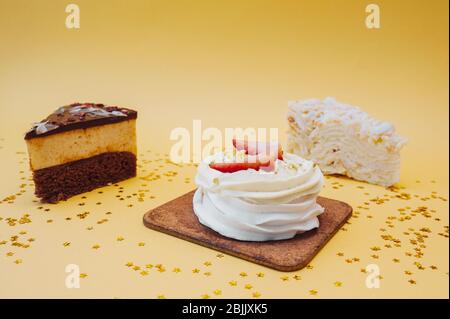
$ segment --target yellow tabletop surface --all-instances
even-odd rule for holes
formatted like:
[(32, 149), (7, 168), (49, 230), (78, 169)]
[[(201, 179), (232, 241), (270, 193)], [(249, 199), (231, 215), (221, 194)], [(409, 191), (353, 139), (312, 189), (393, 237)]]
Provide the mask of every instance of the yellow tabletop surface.
[[(367, 1), (266, 1), (262, 0), (234, 1), (130, 1), (82, 0), (74, 1), (80, 8), (80, 29), (67, 29), (65, 25), (67, 1), (0, 1), (0, 297), (117, 298), (391, 298), (449, 298), (448, 181), (448, 1), (379, 1), (381, 24), (379, 29), (368, 29), (365, 24)], [(354, 209), (353, 217), (303, 270), (290, 273), (279, 272), (148, 229), (142, 223), (143, 213), (195, 188), (196, 167), (191, 164), (173, 165), (168, 156), (173, 142), (168, 138), (172, 129), (182, 126), (192, 131), (192, 120), (201, 120), (203, 128), (279, 127), (281, 141), (285, 142), (287, 104), (288, 100), (327, 96), (356, 105), (378, 118), (390, 121), (409, 142), (402, 152), (401, 182), (391, 189), (339, 177), (327, 177), (322, 195), (349, 203)], [(23, 136), (33, 122), (39, 121), (59, 106), (78, 101), (89, 101), (125, 106), (138, 110), (138, 177), (77, 196), (57, 204), (42, 204), (36, 199)], [(66, 286), (66, 267), (70, 264), (79, 265), (80, 288), (71, 289)], [(380, 271), (377, 278), (371, 278), (373, 266)], [(378, 288), (370, 288), (372, 282), (379, 282)]]

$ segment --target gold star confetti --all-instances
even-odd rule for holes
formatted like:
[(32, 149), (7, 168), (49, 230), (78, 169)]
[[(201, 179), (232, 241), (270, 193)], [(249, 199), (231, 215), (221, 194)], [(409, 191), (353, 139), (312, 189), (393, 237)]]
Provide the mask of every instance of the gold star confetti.
[(100, 245), (98, 244), (96, 244), (92, 246), (92, 249), (99, 249), (100, 247)]
[(145, 242), (140, 242), (139, 241), (138, 246), (143, 247), (141, 246), (145, 246)]
[(204, 275), (206, 276), (210, 276), (213, 274), (210, 272), (204, 272)]
[(149, 272), (145, 270), (144, 270), (139, 273), (143, 276), (145, 276), (149, 275)]
[(175, 267), (175, 269), (174, 267), (172, 271), (175, 273), (180, 273), (181, 271), (181, 269), (177, 267)]
[(264, 273), (260, 272), (259, 272), (255, 275), (259, 278), (263, 278), (264, 277)]
[(10, 257), (14, 255), (14, 253), (12, 252), (8, 252), (7, 251), (6, 256)]
[(69, 242), (65, 242), (64, 241), (63, 246), (66, 247), (70, 246), (71, 243)]
[(243, 287), (246, 289), (251, 289), (254, 287), (250, 284), (247, 284)]
[(124, 237), (120, 236), (119, 236), (115, 239), (118, 241), (123, 241), (124, 239)]
[(198, 273), (201, 271), (197, 268), (195, 268), (191, 271), (194, 273)]
[(161, 294), (160, 294), (156, 296), (158, 297), (156, 298), (161, 299), (166, 299), (165, 295)]
[(309, 290), (309, 294), (312, 295), (317, 295), (318, 291), (316, 290)]
[(415, 285), (416, 283), (416, 281), (412, 279), (411, 279), (407, 281), (410, 282), (408, 283)]
[(224, 256), (224, 255), (220, 253), (215, 256), (218, 258), (223, 258)]
[(338, 281), (336, 281), (335, 283), (334, 281), (334, 286), (339, 287), (343, 286), (342, 285), (342, 282)]
[(17, 259), (13, 262), (16, 264), (21, 264), (23, 262), (22, 259)]
[(137, 271), (141, 269), (141, 267), (136, 265), (137, 266), (134, 266), (131, 268), (135, 271)]
[(261, 295), (261, 293), (257, 292), (253, 292), (252, 295), (252, 297), (257, 298), (259, 298)]
[(218, 296), (222, 294), (222, 291), (219, 289), (217, 289), (213, 291), (214, 294)]
[(85, 273), (80, 273), (79, 277), (83, 279), (87, 277), (88, 275)]
[(340, 252), (339, 251), (336, 255), (340, 257), (344, 256), (344, 253)]
[(130, 267), (132, 267), (134, 265), (133, 262), (127, 262), (125, 265), (125, 266)]
[(208, 294), (204, 294), (200, 296), (202, 297), (200, 298), (205, 299), (209, 299), (210, 297)]
[(283, 281), (288, 281), (289, 280), (289, 276), (285, 275), (283, 276), (282, 276), (279, 278)]
[(312, 264), (311, 266), (310, 264), (305, 267), (308, 269), (313, 269), (314, 268)]
[(146, 263), (145, 268), (149, 269), (153, 268), (153, 265), (151, 264), (147, 264)]
[(213, 264), (209, 261), (205, 261), (203, 264), (208, 267), (209, 266), (210, 266)]
[(165, 267), (161, 265), (156, 265), (155, 268), (157, 268), (158, 272), (161, 272), (162, 273), (166, 271)]
[(245, 272), (241, 272), (239, 275), (242, 277), (246, 277), (247, 275), (247, 273)]
[(237, 286), (237, 281), (232, 280), (234, 281), (229, 281), (229, 285), (232, 286)]
[(303, 279), (302, 278), (301, 276), (296, 274), (296, 275), (293, 276), (293, 279), (298, 281), (299, 280)]

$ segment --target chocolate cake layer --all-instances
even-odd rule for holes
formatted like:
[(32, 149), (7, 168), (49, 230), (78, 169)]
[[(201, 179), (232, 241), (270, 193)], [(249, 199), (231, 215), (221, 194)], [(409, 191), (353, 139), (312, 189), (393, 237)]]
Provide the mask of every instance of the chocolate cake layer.
[(74, 103), (59, 108), (45, 119), (38, 123), (34, 124), (33, 128), (25, 134), (25, 140), (54, 134), (67, 131), (120, 122), (138, 118), (137, 117), (137, 112), (133, 110), (116, 106), (108, 106), (103, 104), (87, 103)]
[(97, 155), (92, 157), (34, 171), (33, 176), (35, 184), (35, 195), (40, 198), (42, 202), (54, 203), (68, 198), (81, 193), (87, 192), (99, 187), (105, 186), (110, 183), (114, 183), (136, 176), (136, 158), (135, 154), (128, 152), (110, 152)]

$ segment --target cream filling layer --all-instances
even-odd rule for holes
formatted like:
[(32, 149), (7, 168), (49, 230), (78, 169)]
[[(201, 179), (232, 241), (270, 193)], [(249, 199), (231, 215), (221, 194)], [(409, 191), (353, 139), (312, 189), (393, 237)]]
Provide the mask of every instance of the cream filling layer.
[(130, 152), (136, 155), (136, 119), (110, 124), (91, 127), (83, 129), (77, 129), (46, 136), (33, 138), (26, 141), (30, 160), (30, 165), (32, 170), (37, 170), (78, 160), (109, 152)]

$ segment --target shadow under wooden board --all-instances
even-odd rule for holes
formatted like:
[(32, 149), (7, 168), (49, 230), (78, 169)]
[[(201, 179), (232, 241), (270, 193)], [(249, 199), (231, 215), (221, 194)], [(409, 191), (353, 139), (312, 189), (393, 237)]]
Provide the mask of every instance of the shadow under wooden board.
[(291, 239), (287, 240), (260, 242), (239, 241), (225, 237), (199, 223), (197, 218), (193, 211), (192, 202), (194, 190), (160, 206), (146, 213), (143, 218), (144, 225), (152, 229), (204, 246), (271, 268), (282, 271), (295, 271), (301, 269), (307, 265), (320, 250), (349, 218), (352, 214), (352, 207), (343, 202), (322, 197), (316, 201), (325, 208), (324, 213), (319, 216), (320, 226), (316, 229), (298, 235)]

